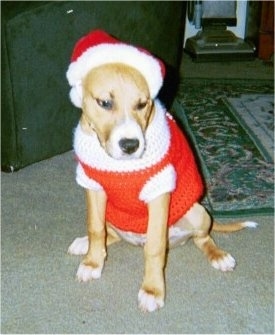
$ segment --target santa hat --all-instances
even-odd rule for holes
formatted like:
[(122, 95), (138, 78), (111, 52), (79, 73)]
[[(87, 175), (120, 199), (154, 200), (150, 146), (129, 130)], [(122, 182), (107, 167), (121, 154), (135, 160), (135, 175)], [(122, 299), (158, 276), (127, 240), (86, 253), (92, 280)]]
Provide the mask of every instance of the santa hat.
[(76, 43), (71, 59), (71, 63), (66, 74), (70, 85), (71, 86), (70, 97), (73, 104), (77, 107), (82, 108), (82, 80), (89, 71), (96, 67), (109, 63), (122, 63), (137, 69), (144, 77), (148, 85), (150, 93), (150, 96), (153, 100), (157, 95), (163, 83), (163, 79), (165, 75), (165, 66), (163, 62), (150, 54), (147, 50), (129, 45), (120, 41), (101, 30), (95, 30), (83, 37)]

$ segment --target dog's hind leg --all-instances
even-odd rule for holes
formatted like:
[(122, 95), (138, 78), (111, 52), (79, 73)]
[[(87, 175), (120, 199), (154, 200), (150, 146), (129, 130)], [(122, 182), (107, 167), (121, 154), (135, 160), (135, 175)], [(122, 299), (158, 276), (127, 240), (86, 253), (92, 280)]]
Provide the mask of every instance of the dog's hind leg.
[(208, 260), (214, 268), (218, 269), (222, 271), (230, 271), (234, 269), (236, 263), (233, 257), (228, 253), (219, 248), (211, 237), (210, 234), (212, 223), (211, 217), (203, 206), (197, 203), (196, 202), (193, 206), (179, 222), (175, 226), (179, 229), (183, 231), (189, 236), (191, 235), (195, 244), (206, 256)]
[(192, 210), (187, 217), (190, 221), (190, 219), (196, 220), (196, 228), (194, 232), (193, 239), (195, 244), (206, 256), (208, 260), (214, 268), (223, 271), (232, 271), (236, 264), (235, 260), (230, 254), (219, 248), (211, 237), (210, 233), (212, 221), (210, 216), (204, 207), (199, 204), (196, 204), (193, 209), (193, 213)]
[(117, 233), (108, 225), (108, 221), (107, 224), (107, 246), (108, 246), (117, 242), (121, 241), (121, 239)]
[(70, 245), (67, 252), (71, 255), (78, 255), (76, 256), (82, 255), (86, 255), (88, 251), (89, 242), (88, 241), (88, 237), (87, 235), (83, 237), (78, 237), (74, 239), (74, 240)]
[[(87, 254), (89, 245), (88, 236), (86, 235), (87, 236), (75, 238), (73, 242), (71, 244), (68, 249), (68, 254), (73, 255), (85, 255)], [(106, 242), (107, 246), (120, 241), (121, 239), (118, 235), (112, 228), (107, 225), (107, 240)]]
[(194, 237), (193, 239), (195, 244), (199, 249), (203, 251), (209, 261), (214, 268), (223, 271), (232, 271), (234, 268), (236, 264), (235, 260), (230, 254), (219, 248), (217, 246), (213, 240), (210, 236), (211, 235), (207, 235), (203, 237)]

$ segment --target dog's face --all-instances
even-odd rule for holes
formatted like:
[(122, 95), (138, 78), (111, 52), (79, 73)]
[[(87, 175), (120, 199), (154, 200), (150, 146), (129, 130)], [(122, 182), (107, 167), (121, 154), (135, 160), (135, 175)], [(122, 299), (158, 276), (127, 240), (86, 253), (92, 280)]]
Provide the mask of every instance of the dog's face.
[(116, 159), (124, 159), (141, 158), (146, 146), (145, 137), (145, 131), (153, 116), (154, 110), (154, 105), (151, 99), (148, 86), (143, 76), (135, 69), (122, 64), (108, 64), (97, 67), (91, 70), (84, 79), (82, 84), (83, 88), (83, 103), (82, 107), (83, 111), (80, 123), (84, 131), (91, 133), (96, 132), (101, 145), (110, 156)]

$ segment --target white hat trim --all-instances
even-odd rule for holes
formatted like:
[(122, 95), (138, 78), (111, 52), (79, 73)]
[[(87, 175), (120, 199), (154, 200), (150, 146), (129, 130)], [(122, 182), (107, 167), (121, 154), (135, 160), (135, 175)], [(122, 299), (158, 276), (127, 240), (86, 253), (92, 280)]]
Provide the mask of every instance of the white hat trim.
[(70, 94), (70, 98), (75, 105), (80, 108), (82, 107), (82, 99), (81, 86), (82, 80), (89, 71), (94, 68), (109, 63), (122, 63), (137, 69), (144, 77), (147, 82), (152, 100), (156, 97), (162, 85), (163, 81), (160, 64), (159, 64), (157, 59), (153, 58), (150, 54), (145, 53), (132, 46), (124, 44), (110, 44), (104, 43), (97, 46), (92, 47), (86, 50), (82, 55), (78, 57), (76, 61), (72, 62), (69, 67), (66, 75), (69, 83), (72, 87)]

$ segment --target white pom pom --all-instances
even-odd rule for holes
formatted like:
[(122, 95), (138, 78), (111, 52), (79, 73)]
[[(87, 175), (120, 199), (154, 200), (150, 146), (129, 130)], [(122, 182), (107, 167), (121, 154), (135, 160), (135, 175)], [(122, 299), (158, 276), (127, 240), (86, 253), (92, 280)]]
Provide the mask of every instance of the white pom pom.
[(82, 87), (81, 83), (77, 83), (76, 85), (71, 88), (70, 93), (70, 98), (72, 102), (76, 107), (81, 108), (82, 108)]

